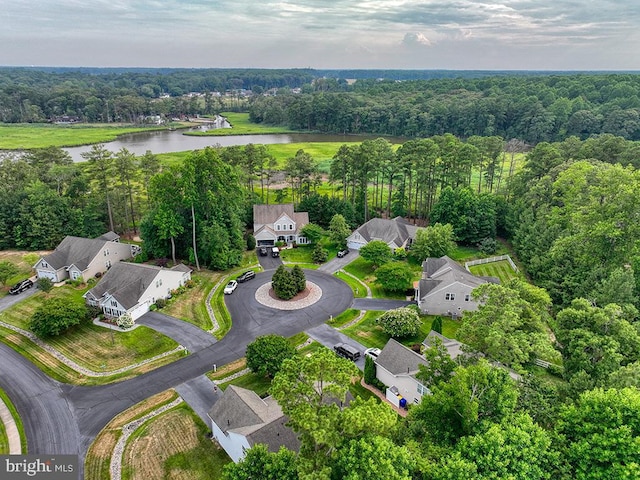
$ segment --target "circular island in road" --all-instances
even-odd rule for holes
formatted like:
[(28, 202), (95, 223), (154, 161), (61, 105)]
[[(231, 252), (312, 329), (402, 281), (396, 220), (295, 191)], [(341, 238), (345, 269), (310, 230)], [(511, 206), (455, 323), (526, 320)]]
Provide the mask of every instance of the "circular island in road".
[(272, 283), (268, 282), (260, 286), (255, 293), (255, 300), (265, 306), (281, 310), (298, 310), (312, 305), (319, 301), (322, 296), (322, 289), (313, 282), (307, 281), (305, 290), (289, 300), (283, 300), (279, 299), (273, 295)]

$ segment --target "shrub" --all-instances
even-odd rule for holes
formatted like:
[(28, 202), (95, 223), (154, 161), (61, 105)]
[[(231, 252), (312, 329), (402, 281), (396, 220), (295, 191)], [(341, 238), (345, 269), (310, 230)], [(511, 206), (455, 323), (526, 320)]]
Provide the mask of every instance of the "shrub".
[(394, 309), (386, 312), (376, 320), (376, 323), (381, 326), (384, 332), (393, 337), (399, 338), (403, 337), (412, 336), (417, 334), (421, 325), (421, 319), (415, 310), (404, 307)]
[(50, 292), (53, 287), (53, 281), (48, 278), (42, 277), (44, 278), (38, 278), (36, 282), (37, 288), (46, 293)]
[(251, 343), (247, 346), (246, 355), (247, 366), (252, 372), (273, 378), (278, 372), (284, 360), (293, 357), (297, 355), (295, 348), (283, 337), (273, 334), (258, 337)]
[(131, 316), (130, 314), (126, 313), (122, 315), (116, 320), (116, 325), (122, 329), (127, 329), (133, 327), (134, 323), (134, 321)]
[(150, 311), (156, 311), (158, 308), (156, 304), (151, 304), (149, 308)]
[(328, 251), (319, 244), (317, 244), (312, 253), (312, 258), (315, 263), (323, 263), (327, 261), (328, 257)]
[(407, 257), (407, 252), (404, 248), (400, 247), (395, 249), (393, 254), (393, 258), (397, 260), (405, 260)]
[(195, 281), (190, 279), (186, 282), (185, 283), (185, 287), (188, 288), (192, 288), (196, 285)]
[(488, 237), (483, 239), (478, 243), (478, 247), (482, 253), (487, 254), (494, 254), (497, 250), (498, 245), (496, 239)]
[(376, 368), (375, 364), (373, 360), (370, 356), (365, 356), (364, 377), (364, 382), (370, 385), (376, 380)]
[(157, 299), (155, 303), (158, 309), (161, 309), (165, 307), (167, 303), (166, 299), (160, 298), (158, 299)]
[(411, 286), (411, 282), (413, 278), (413, 272), (409, 266), (405, 263), (399, 262), (390, 262), (382, 266), (376, 270), (376, 282), (382, 286), (384, 290), (392, 292), (404, 292)]
[(304, 291), (306, 287), (306, 278), (304, 273), (302, 269), (296, 264), (291, 271), (292, 278), (297, 291), (297, 293)]
[(432, 330), (440, 334), (442, 334), (442, 317), (438, 316), (436, 316), (433, 321), (432, 323), (431, 330)]
[(298, 292), (296, 283), (290, 271), (282, 265), (277, 269), (272, 278), (272, 287), (276, 295), (279, 299), (286, 300), (293, 298)]
[(157, 266), (165, 268), (168, 264), (169, 263), (169, 259), (165, 257), (160, 258), (156, 259), (155, 263), (156, 265)]
[(247, 237), (246, 241), (247, 245), (247, 250), (250, 251), (254, 250), (256, 247), (256, 241), (255, 237), (251, 234), (248, 234)]

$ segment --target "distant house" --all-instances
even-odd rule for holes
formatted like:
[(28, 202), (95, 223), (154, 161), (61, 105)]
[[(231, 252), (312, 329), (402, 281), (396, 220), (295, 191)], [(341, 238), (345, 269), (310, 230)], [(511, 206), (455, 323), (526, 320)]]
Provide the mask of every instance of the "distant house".
[(391, 338), (382, 350), (375, 361), (376, 367), (376, 378), (387, 386), (386, 397), (395, 406), (403, 407), (409, 404), (419, 404), (424, 394), (431, 392), (414, 377), (419, 371), (419, 365), (425, 366), (429, 364), (424, 357)]
[(361, 226), (350, 235), (347, 239), (347, 244), (348, 248), (358, 250), (368, 243), (373, 240), (379, 240), (387, 243), (392, 250), (409, 247), (415, 239), (416, 233), (419, 227), (409, 224), (406, 220), (401, 217), (395, 217), (394, 219), (390, 219), (373, 218)]
[(299, 451), (300, 443), (296, 434), (287, 426), (288, 418), (283, 413), (277, 402), (271, 397), (262, 399), (253, 391), (230, 385), (219, 400), (213, 405), (208, 414), (211, 420), (213, 436), (234, 462), (238, 462), (244, 457), (247, 450), (256, 444), (265, 444), (270, 452), (276, 452), (283, 446), (292, 451)]
[(294, 208), (293, 204), (278, 204), (274, 205), (253, 205), (254, 235), (258, 246), (273, 246), (276, 242), (280, 241), (288, 243), (295, 242), (299, 244), (305, 244), (309, 243), (308, 239), (301, 234), (301, 229), (309, 223), (309, 217), (307, 212), (294, 212)]
[(472, 311), (478, 309), (478, 302), (474, 301), (471, 295), (472, 290), (485, 283), (499, 283), (499, 280), (493, 277), (480, 277), (472, 274), (459, 264), (447, 256), (439, 258), (429, 258), (424, 261), (422, 279), (416, 284), (416, 300), (422, 313), (433, 315), (445, 315), (453, 317), (461, 316), (465, 311)]
[(119, 242), (119, 236), (113, 232), (108, 232), (98, 238), (92, 239), (70, 236), (65, 237), (52, 253), (40, 258), (34, 266), (38, 278), (47, 278), (56, 283), (68, 279), (76, 280), (81, 277), (87, 279), (106, 272), (111, 266), (122, 260), (130, 259), (140, 251), (140, 247)]
[(172, 291), (182, 286), (191, 278), (191, 269), (182, 264), (177, 265), (170, 269), (140, 264), (121, 262), (113, 265), (96, 286), (83, 295), (88, 305), (99, 306), (107, 318), (117, 318), (128, 312), (134, 320), (145, 314), (158, 299), (167, 299)]

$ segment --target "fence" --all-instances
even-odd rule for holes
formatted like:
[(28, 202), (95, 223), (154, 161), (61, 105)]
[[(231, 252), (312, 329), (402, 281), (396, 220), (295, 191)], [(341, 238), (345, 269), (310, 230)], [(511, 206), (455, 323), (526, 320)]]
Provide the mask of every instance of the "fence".
[(469, 267), (471, 266), (485, 264), (500, 261), (507, 260), (510, 265), (517, 274), (519, 271), (518, 267), (515, 264), (509, 255), (500, 255), (502, 256), (497, 256), (465, 262), (465, 267), (469, 272)]

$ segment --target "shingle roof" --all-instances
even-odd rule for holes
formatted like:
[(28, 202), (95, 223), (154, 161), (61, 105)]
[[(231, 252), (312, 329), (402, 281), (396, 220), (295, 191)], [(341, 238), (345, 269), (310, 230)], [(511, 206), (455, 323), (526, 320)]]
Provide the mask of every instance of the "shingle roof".
[(438, 288), (458, 282), (474, 288), (480, 285), (492, 281), (493, 284), (497, 279), (486, 277), (479, 277), (472, 274), (459, 264), (447, 256), (439, 258), (428, 258), (422, 263), (423, 271), (423, 276), (419, 284), (420, 294), (422, 298), (430, 292)]
[(123, 262), (117, 262), (107, 271), (98, 284), (87, 293), (93, 295), (96, 299), (100, 299), (106, 293), (112, 295), (124, 308), (128, 309), (136, 305), (142, 295), (153, 282), (161, 269), (161, 267)]
[(182, 263), (179, 263), (171, 268), (171, 270), (177, 271), (185, 273), (188, 273), (193, 271), (192, 269)]
[(424, 357), (408, 348), (391, 338), (387, 343), (375, 361), (375, 363), (394, 375), (413, 375), (419, 371), (418, 365), (429, 365)]
[(267, 445), (270, 451), (276, 452), (282, 446), (294, 451), (299, 450), (299, 441), (295, 433), (287, 425), (288, 419), (283, 413), (277, 402), (271, 397), (262, 399), (253, 391), (231, 385), (225, 391), (222, 397), (213, 406), (209, 412), (209, 416), (225, 434), (230, 431), (246, 436), (251, 444), (262, 443)]
[(401, 216), (390, 220), (389, 219), (373, 218), (358, 228), (357, 231), (366, 241), (379, 240), (389, 243), (393, 242), (397, 245), (402, 245), (410, 238), (415, 238), (417, 227), (406, 222)]
[(423, 343), (426, 347), (430, 347), (435, 344), (434, 339), (438, 338), (446, 349), (451, 359), (456, 359), (459, 355), (464, 354), (463, 349), (462, 351), (463, 344), (455, 339), (451, 339), (442, 335), (438, 333), (433, 330), (431, 330), (428, 334)]
[(96, 257), (107, 241), (103, 239), (90, 239), (72, 236), (66, 236), (52, 253), (42, 257), (49, 265), (56, 269), (67, 267), (73, 264), (82, 271), (86, 269), (91, 261)]
[(108, 241), (112, 241), (120, 239), (119, 235), (112, 231), (110, 231), (96, 238), (98, 239)]
[(283, 213), (293, 220), (295, 220), (294, 215), (294, 205), (292, 204), (274, 204), (266, 205), (258, 204), (253, 206), (253, 214), (254, 224), (258, 224), (262, 225), (267, 224), (273, 224)]

